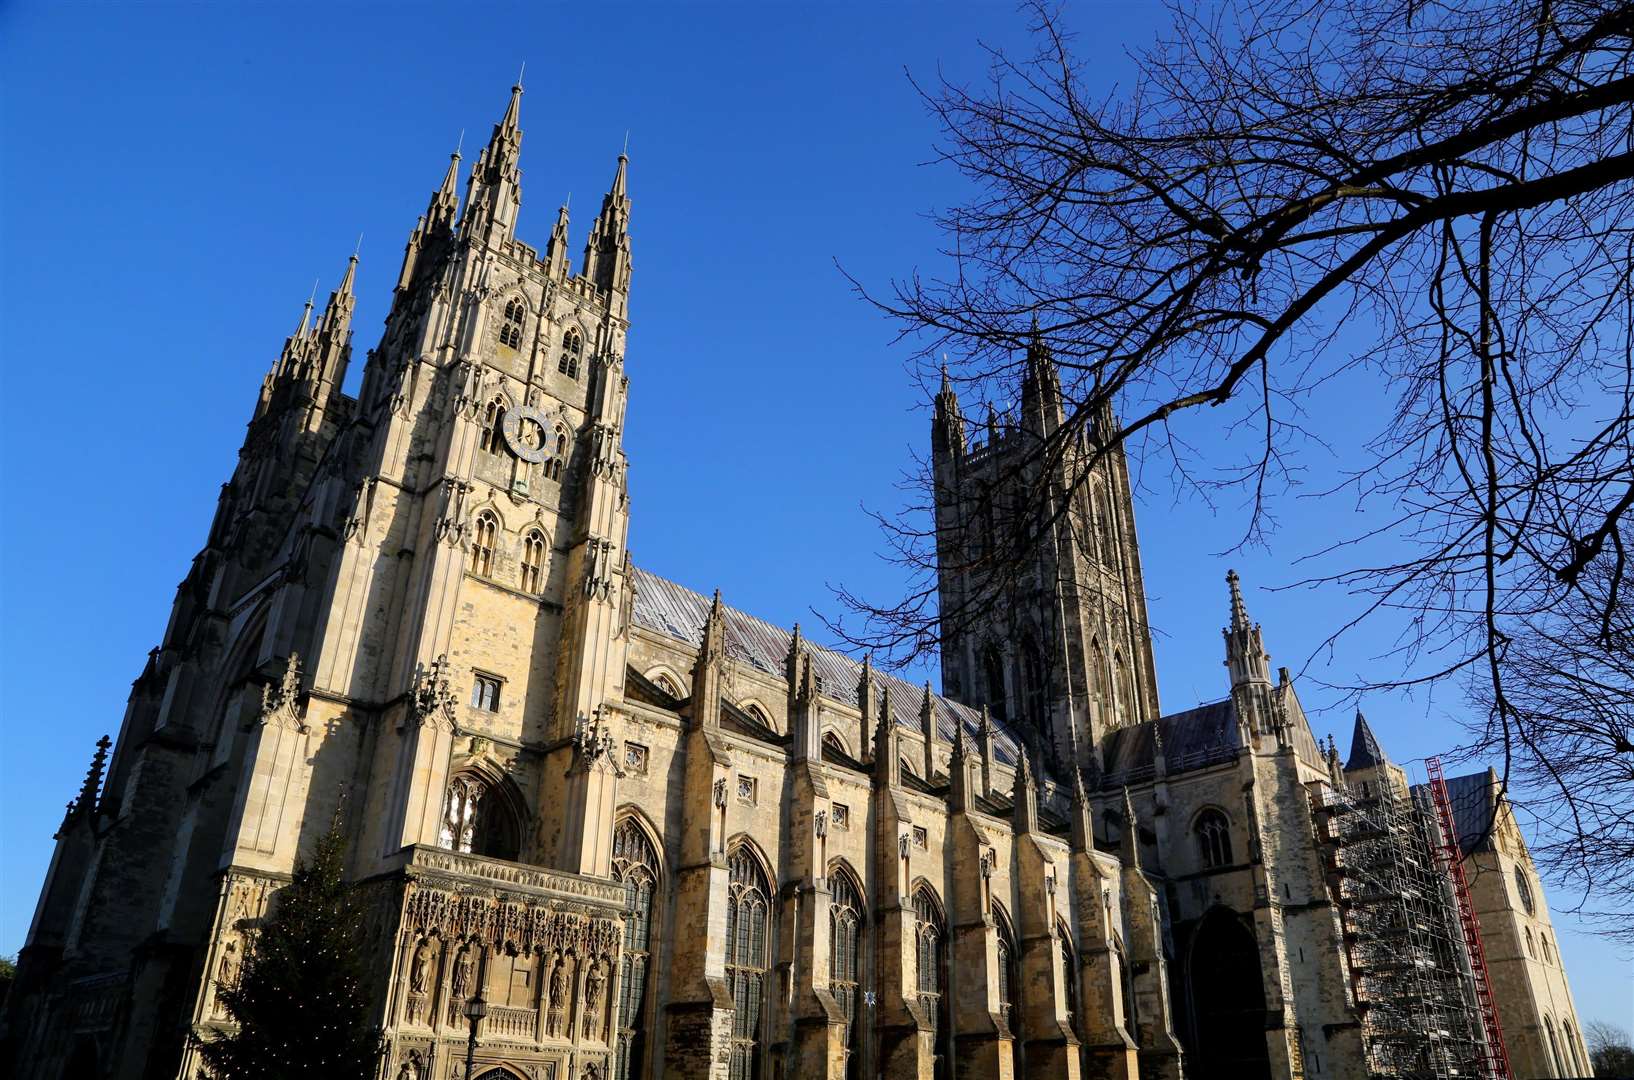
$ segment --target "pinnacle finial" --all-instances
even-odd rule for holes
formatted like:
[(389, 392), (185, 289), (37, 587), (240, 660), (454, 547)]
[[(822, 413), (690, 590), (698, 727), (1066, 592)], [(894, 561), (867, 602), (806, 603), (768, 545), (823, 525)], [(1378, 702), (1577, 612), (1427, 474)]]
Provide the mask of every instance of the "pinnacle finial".
[(112, 741), (105, 735), (96, 742), (96, 749), (76, 804), (71, 804), (86, 813), (95, 809), (108, 751)]
[(1240, 586), (1240, 579), (1233, 568), (1227, 572), (1226, 579), (1230, 591), (1231, 613), (1231, 626), (1233, 630), (1247, 628), (1250, 624)]
[(525, 74), (526, 61), (523, 61), (520, 67), (518, 76), (515, 84), (515, 88), (520, 91), (523, 84), (523, 78)]

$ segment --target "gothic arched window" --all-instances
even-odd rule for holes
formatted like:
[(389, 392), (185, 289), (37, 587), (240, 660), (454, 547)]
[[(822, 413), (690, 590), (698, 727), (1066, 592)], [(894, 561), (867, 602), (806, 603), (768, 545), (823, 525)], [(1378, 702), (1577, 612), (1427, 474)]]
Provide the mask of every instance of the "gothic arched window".
[(949, 1037), (945, 929), (940, 905), (928, 886), (921, 886), (914, 894), (917, 991), (922, 1008), (931, 1019), (935, 1052), (935, 1076), (939, 1079), (949, 1075), (950, 1057), (947, 1042)]
[(504, 409), (503, 400), (496, 398), (488, 403), (484, 410), (479, 440), (479, 450), (495, 456), (502, 452), (503, 440), (501, 433), (501, 425)]
[(459, 773), (449, 783), (439, 835), (439, 845), (446, 849), (506, 860), (516, 861), (520, 852), (520, 824), (504, 793), (475, 773)]
[(1530, 958), (1535, 960), (1537, 957), (1533, 935), (1529, 927), (1523, 929), (1524, 942), (1527, 954)]
[(523, 542), (521, 573), (521, 587), (524, 592), (537, 593), (542, 590), (544, 560), (546, 544), (543, 533), (537, 528), (528, 533)]
[(759, 1048), (769, 962), (769, 917), (770, 887), (758, 862), (747, 846), (739, 845), (728, 858), (729, 886), (726, 937), (726, 984), (733, 1001), (734, 1015), (729, 1070), (730, 1080), (754, 1080), (759, 1074)]
[(993, 717), (1002, 722), (1007, 718), (1003, 663), (997, 647), (990, 645), (983, 652), (983, 671), (986, 684), (986, 702)]
[(471, 571), (481, 576), (490, 576), (492, 572), (495, 547), (497, 542), (498, 522), (496, 517), (490, 511), (484, 510), (477, 515), (474, 528), (471, 564)]
[(1019, 957), (1011, 924), (1005, 913), (994, 905), (997, 925), (997, 973), (1000, 1011), (1013, 1035), (1018, 1032), (1020, 1017), (1014, 1008), (1015, 994), (1020, 985), (1016, 966)]
[(1134, 719), (1129, 687), (1129, 675), (1127, 666), (1120, 651), (1114, 651), (1112, 669), (1113, 681), (1113, 691), (1115, 706), (1126, 722), (1130, 722)]
[(658, 883), (658, 858), (646, 834), (634, 819), (626, 817), (615, 829), (612, 868), (614, 878), (625, 883), (631, 898), (631, 913), (626, 921), (618, 1006), (618, 1052), (615, 1065), (615, 1080), (642, 1076), (647, 1028), (647, 988), (650, 982), (654, 899)]
[(830, 875), (831, 894), (830, 905), (830, 976), (831, 990), (846, 1017), (847, 1077), (857, 1077), (862, 1062), (859, 1053), (861, 1027), (856, 1023), (860, 1004), (859, 972), (860, 968), (860, 933), (865, 913), (860, 892), (848, 871), (836, 868)]
[(1211, 808), (1203, 811), (1196, 820), (1194, 827), (1200, 859), (1205, 868), (1215, 868), (1230, 865), (1233, 860), (1229, 824), (1223, 813)]
[(1515, 865), (1513, 873), (1513, 879), (1524, 911), (1529, 915), (1534, 914), (1535, 907), (1533, 898), (1526, 875), (1521, 866)]
[(653, 680), (654, 684), (666, 694), (673, 698), (678, 699), (683, 697), (682, 693), (673, 680), (667, 674), (658, 674)]
[(1063, 992), (1068, 1027), (1076, 1033), (1078, 1029), (1079, 1013), (1079, 1003), (1078, 999), (1080, 974), (1078, 963), (1069, 932), (1065, 924), (1058, 922), (1057, 927), (1062, 968)]
[(526, 305), (520, 298), (513, 298), (505, 305), (503, 322), (499, 334), (499, 343), (514, 349), (520, 349), (526, 312)]
[(1090, 681), (1095, 697), (1101, 705), (1103, 710), (1109, 710), (1111, 706), (1108, 684), (1108, 671), (1106, 657), (1098, 637), (1092, 639), (1090, 650)]
[(545, 473), (548, 478), (559, 481), (561, 477), (568, 448), (568, 440), (566, 431), (559, 427), (555, 431), (555, 456), (546, 462), (544, 468)]
[(582, 339), (577, 329), (569, 329), (564, 336), (558, 363), (558, 372), (574, 379), (578, 379), (580, 362), (582, 357)]
[(1041, 653), (1035, 641), (1029, 636), (1023, 639), (1021, 651), (1025, 718), (1042, 729), (1044, 721), (1045, 699), (1045, 672)]

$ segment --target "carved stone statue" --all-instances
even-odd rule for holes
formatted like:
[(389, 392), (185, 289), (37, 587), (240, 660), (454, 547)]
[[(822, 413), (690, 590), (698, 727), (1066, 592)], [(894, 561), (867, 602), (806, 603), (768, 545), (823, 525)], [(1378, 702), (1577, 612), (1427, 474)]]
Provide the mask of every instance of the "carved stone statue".
[(602, 962), (595, 962), (589, 969), (586, 976), (584, 999), (584, 1013), (582, 1027), (584, 1038), (600, 1037), (602, 1030), (602, 999), (605, 982)]
[(457, 1002), (462, 1002), (470, 995), (474, 970), (474, 951), (473, 946), (467, 945), (461, 948), (455, 961), (452, 975), (451, 996)]
[(432, 954), (431, 946), (427, 940), (422, 939), (413, 955), (410, 971), (410, 991), (418, 994), (426, 992), (429, 979), (429, 971)]
[(396, 1080), (420, 1080), (424, 1072), (420, 1054), (418, 1050), (411, 1050), (401, 1064)]
[(220, 996), (222, 991), (236, 986), (240, 968), (236, 942), (229, 941), (223, 950), (217, 972), (217, 993), (213, 1008), (213, 1014), (218, 1018), (225, 1016), (225, 1006)]
[(568, 990), (567, 985), (567, 972), (568, 962), (565, 956), (557, 955), (550, 978), (547, 1020), (547, 1025), (550, 1036), (555, 1037), (560, 1035), (566, 1010)]

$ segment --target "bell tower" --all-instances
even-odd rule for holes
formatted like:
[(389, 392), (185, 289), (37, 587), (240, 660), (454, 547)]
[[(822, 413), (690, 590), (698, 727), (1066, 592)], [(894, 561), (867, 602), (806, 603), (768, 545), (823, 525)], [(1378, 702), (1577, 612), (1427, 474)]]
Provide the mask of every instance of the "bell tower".
[(1158, 717), (1158, 702), (1127, 465), (1121, 447), (1102, 448), (1115, 422), (1109, 410), (1088, 427), (1068, 428), (1057, 366), (1036, 329), (1028, 350), (1018, 405), (1005, 415), (991, 409), (971, 437), (952, 384), (945, 370), (932, 421), (932, 462), (943, 642), (943, 694), (973, 707), (986, 706), (1060, 775), (1071, 765), (1089, 766), (1104, 732)]

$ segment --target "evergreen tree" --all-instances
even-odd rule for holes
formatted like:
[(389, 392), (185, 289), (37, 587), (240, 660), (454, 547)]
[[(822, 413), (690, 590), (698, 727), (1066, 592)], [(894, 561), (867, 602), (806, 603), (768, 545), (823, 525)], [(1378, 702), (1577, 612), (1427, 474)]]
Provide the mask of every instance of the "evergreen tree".
[(297, 860), (292, 882), (280, 893), (272, 916), (247, 945), (236, 984), (219, 988), (220, 1001), (238, 1029), (200, 1044), (200, 1056), (217, 1080), (291, 1080), (314, 1077), (373, 1077), (382, 1046), (378, 1031), (368, 1025), (363, 984), (362, 903), (354, 888), (342, 880), (344, 843), (338, 814), (308, 862)]

